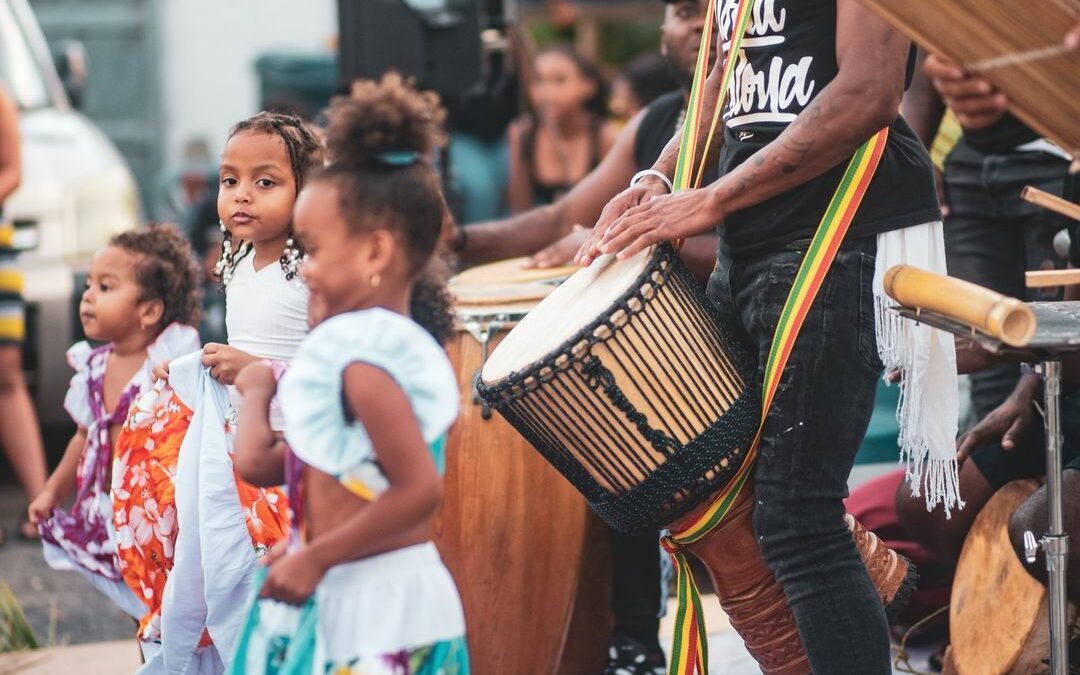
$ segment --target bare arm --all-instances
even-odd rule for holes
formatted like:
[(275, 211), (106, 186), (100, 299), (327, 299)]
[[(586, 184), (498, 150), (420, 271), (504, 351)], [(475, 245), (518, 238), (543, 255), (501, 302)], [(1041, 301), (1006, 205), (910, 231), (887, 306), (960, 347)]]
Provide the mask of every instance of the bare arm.
[(344, 375), (345, 397), (350, 411), (366, 430), (389, 482), (389, 487), (379, 498), (334, 529), (309, 544), (310, 553), (326, 569), (340, 563), (361, 558), (383, 550), (382, 543), (422, 524), (433, 516), (442, 498), (441, 481), (427, 445), (422, 436), (405, 393), (391, 376), (377, 367), (368, 364), (356, 363), (347, 368)]
[(901, 113), (911, 126), (928, 150), (932, 146), (945, 111), (945, 104), (934, 88), (924, 69), (927, 54), (921, 48), (918, 52), (913, 80), (901, 103)]
[(280, 485), (285, 482), (285, 443), (281, 436), (272, 430), (269, 418), (269, 408), (277, 386), (272, 370), (265, 363), (257, 362), (244, 368), (236, 379), (236, 383), (243, 396), (238, 417), (239, 421), (235, 440), (234, 467), (239, 476), (253, 485), (264, 487)]
[(610, 151), (604, 157), (599, 165), (554, 204), (533, 208), (509, 219), (468, 225), (464, 248), (459, 253), (460, 259), (468, 265), (534, 254), (569, 233), (575, 224), (593, 225), (610, 197), (626, 187), (635, 172), (634, 141), (644, 114), (642, 110), (619, 133)]
[(18, 187), (21, 181), (21, 160), (17, 108), (6, 92), (0, 89), (0, 203), (7, 199)]
[(529, 177), (529, 169), (525, 163), (525, 158), (522, 149), (522, 141), (527, 121), (519, 120), (512, 123), (508, 130), (509, 179), (508, 186), (508, 200), (511, 212), (517, 214), (525, 211), (532, 206), (533, 197)]
[(78, 466), (87, 442), (87, 430), (80, 426), (67, 445), (61, 460), (57, 467), (46, 481), (45, 486), (40, 494), (35, 496), (28, 509), (30, 522), (37, 523), (48, 517), (56, 506), (68, 497), (76, 487)]

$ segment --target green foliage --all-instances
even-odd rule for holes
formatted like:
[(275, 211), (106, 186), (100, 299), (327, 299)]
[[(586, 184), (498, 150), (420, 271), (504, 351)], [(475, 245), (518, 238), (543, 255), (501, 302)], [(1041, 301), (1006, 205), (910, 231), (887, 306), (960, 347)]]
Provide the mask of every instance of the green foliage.
[(0, 653), (34, 649), (39, 646), (32, 629), (20, 605), (6, 582), (0, 581)]

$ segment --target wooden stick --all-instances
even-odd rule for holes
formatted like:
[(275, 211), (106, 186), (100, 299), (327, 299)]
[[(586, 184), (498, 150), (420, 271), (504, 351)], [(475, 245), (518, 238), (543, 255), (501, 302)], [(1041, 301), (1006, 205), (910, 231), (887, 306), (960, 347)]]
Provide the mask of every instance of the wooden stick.
[(1029, 185), (1024, 187), (1021, 193), (1021, 198), (1029, 202), (1055, 212), (1066, 217), (1076, 220), (1080, 220), (1080, 206), (1062, 198), (1042, 190)]
[(1072, 285), (1080, 285), (1080, 269), (1065, 269), (1061, 270), (1050, 270), (1026, 271), (1026, 287), (1031, 288), (1054, 287)]
[(1035, 313), (1025, 303), (971, 283), (906, 265), (896, 265), (888, 270), (884, 279), (884, 287), (888, 295), (905, 307), (932, 311), (975, 328), (1014, 347), (1025, 347), (1034, 335), (1036, 327)]

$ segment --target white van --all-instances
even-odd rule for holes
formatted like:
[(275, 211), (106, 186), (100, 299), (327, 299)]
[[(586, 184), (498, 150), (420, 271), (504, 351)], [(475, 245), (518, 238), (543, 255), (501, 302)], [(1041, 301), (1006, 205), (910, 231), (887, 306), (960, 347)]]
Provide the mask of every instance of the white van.
[(27, 340), (24, 353), (27, 375), (43, 425), (50, 425), (67, 419), (61, 405), (72, 372), (66, 363), (65, 350), (82, 334), (75, 309), (82, 279), (91, 256), (114, 233), (135, 227), (141, 218), (136, 184), (122, 157), (102, 132), (72, 107), (54, 65), (46, 42), (26, 0), (0, 0), (0, 80), (13, 96), (19, 108), (23, 174), (20, 188), (4, 203), (5, 216), (16, 224), (16, 245), (22, 252), (18, 263), (25, 275), (25, 298), (27, 302)]

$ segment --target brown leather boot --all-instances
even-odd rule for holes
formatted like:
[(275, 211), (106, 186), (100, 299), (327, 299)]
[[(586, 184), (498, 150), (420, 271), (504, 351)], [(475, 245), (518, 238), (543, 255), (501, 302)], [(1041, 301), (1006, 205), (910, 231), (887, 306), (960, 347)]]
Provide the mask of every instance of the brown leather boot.
[(716, 529), (701, 541), (686, 547), (688, 551), (701, 560), (708, 569), (715, 591), (728, 618), (765, 675), (806, 675), (810, 669), (794, 618), (782, 588), (764, 562), (753, 529), (754, 490), (748, 485), (742, 491), (726, 517)]
[(887, 612), (890, 616), (904, 608), (915, 588), (918, 576), (914, 564), (905, 557), (892, 550), (873, 532), (865, 529), (851, 514), (845, 514), (845, 520), (873, 583), (879, 594)]
[[(700, 559), (708, 569), (718, 598), (732, 625), (742, 638), (748, 650), (758, 663), (764, 675), (806, 675), (810, 669), (794, 618), (782, 588), (764, 562), (753, 529), (754, 490), (748, 485), (742, 491), (723, 522), (702, 540), (685, 548)], [(900, 609), (910, 595), (917, 577), (914, 564), (890, 549), (873, 533), (865, 529), (849, 514), (845, 514), (845, 520), (871, 578), (887, 611)], [(681, 522), (689, 522), (693, 515)]]

